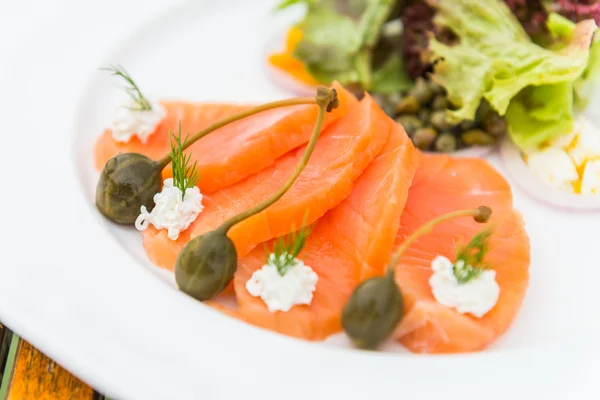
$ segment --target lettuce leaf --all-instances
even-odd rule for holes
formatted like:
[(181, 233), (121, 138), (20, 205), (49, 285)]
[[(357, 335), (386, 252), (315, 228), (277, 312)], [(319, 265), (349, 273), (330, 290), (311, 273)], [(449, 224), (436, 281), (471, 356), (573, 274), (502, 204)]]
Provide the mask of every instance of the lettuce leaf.
[(371, 89), (373, 78), (371, 68), (371, 51), (378, 38), (383, 24), (395, 4), (395, 0), (355, 0), (351, 1), (329, 0), (295, 1), (291, 0), (283, 3), (284, 7), (301, 2), (309, 5), (304, 20), (296, 26), (303, 32), (303, 39), (299, 42), (293, 56), (303, 62), (311, 74), (320, 82), (327, 83), (336, 80), (343, 84), (358, 83), (365, 88)]
[(393, 54), (382, 66), (373, 73), (373, 80), (372, 91), (376, 93), (387, 94), (402, 91), (411, 88), (414, 84), (413, 80), (409, 77), (404, 65), (402, 56), (399, 54)]
[(445, 27), (449, 28), (458, 36), (459, 44), (447, 45), (434, 39), (430, 40), (431, 61), (437, 60), (432, 78), (447, 89), (450, 102), (455, 105), (455, 109), (449, 112), (449, 116), (458, 120), (473, 119), (480, 103), (484, 99), (503, 116), (506, 112), (512, 98), (528, 86), (552, 85), (573, 81), (582, 75), (588, 63), (590, 41), (596, 28), (595, 22), (591, 20), (579, 22), (573, 33), (572, 40), (559, 50), (553, 51), (534, 44), (510, 10), (503, 2), (496, 0), (428, 0), (432, 7), (438, 9), (433, 22), (441, 29)]

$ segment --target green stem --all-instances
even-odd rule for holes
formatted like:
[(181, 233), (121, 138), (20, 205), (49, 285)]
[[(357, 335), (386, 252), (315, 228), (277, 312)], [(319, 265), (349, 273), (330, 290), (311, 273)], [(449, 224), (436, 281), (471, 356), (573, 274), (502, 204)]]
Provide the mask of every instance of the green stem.
[(410, 235), (400, 246), (393, 256), (388, 266), (388, 276), (393, 276), (393, 271), (403, 254), (417, 238), (425, 234), (430, 233), (434, 226), (442, 222), (456, 218), (469, 216), (474, 218), (478, 222), (486, 222), (489, 218), (491, 211), (488, 207), (482, 206), (480, 208), (474, 209), (461, 210), (448, 213), (433, 219), (423, 225)]
[(311, 155), (316, 145), (322, 127), (326, 112), (327, 104), (321, 104), (319, 110), (319, 111), (312, 135), (309, 142), (299, 163), (289, 179), (274, 195), (262, 203), (224, 222), (219, 229), (227, 233), (229, 229), (238, 223), (264, 210), (273, 204), (283, 196), (289, 189), (306, 166)]
[[(186, 141), (183, 146), (183, 150), (184, 150), (203, 137), (212, 132), (228, 124), (261, 112), (276, 108), (288, 106), (308, 104), (317, 104), (314, 97), (306, 97), (302, 98), (296, 98), (276, 101), (250, 108), (222, 119), (212, 124), (195, 134)], [(169, 154), (158, 162), (161, 170), (171, 162), (171, 155)]]

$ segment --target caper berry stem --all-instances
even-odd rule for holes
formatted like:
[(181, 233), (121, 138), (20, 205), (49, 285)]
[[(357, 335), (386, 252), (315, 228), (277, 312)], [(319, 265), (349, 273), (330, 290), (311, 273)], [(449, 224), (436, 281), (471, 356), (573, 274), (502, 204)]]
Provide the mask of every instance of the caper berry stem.
[(393, 276), (393, 272), (403, 254), (411, 245), (415, 240), (422, 236), (431, 232), (434, 226), (440, 223), (457, 218), (470, 216), (473, 217), (476, 222), (483, 223), (488, 221), (492, 211), (488, 206), (481, 206), (475, 209), (470, 209), (454, 211), (437, 217), (427, 222), (415, 231), (404, 241), (393, 255), (388, 266), (388, 276)]
[[(272, 109), (289, 106), (311, 104), (317, 104), (317, 103), (314, 97), (301, 97), (276, 101), (253, 107), (217, 121), (191, 136), (183, 145), (183, 150), (187, 149), (190, 146), (203, 137), (216, 130), (233, 122), (240, 120), (258, 113)], [(168, 154), (158, 162), (160, 169), (165, 168), (171, 161), (171, 155)]]
[(231, 218), (223, 223), (218, 229), (226, 233), (232, 227), (238, 223), (264, 210), (276, 202), (286, 193), (296, 180), (307, 164), (317, 143), (323, 124), (326, 112), (330, 111), (338, 105), (337, 95), (335, 89), (331, 90), (324, 87), (318, 87), (316, 99), (312, 99), (319, 105), (319, 112), (315, 123), (314, 128), (307, 146), (299, 162), (291, 176), (281, 188), (273, 195), (262, 203), (255, 206)]

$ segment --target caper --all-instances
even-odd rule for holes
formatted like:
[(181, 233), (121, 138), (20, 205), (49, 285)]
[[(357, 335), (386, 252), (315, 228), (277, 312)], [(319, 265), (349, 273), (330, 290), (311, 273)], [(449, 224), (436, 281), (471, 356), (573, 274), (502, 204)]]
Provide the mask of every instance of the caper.
[(466, 130), (472, 129), (476, 126), (476, 122), (473, 120), (463, 120), (459, 125), (459, 129), (463, 131), (468, 131)]
[(421, 104), (419, 102), (416, 97), (408, 95), (410, 96), (405, 97), (398, 102), (396, 106), (396, 112), (400, 114), (417, 114), (421, 108)]
[(424, 78), (420, 77), (416, 80), (415, 85), (409, 91), (409, 95), (414, 96), (419, 102), (422, 105), (428, 104), (431, 100), (433, 96), (433, 92), (430, 86)]
[(432, 105), (433, 106), (431, 106), (433, 110), (445, 110), (447, 107), (447, 100), (445, 96), (441, 95), (437, 95), (433, 100)]
[(403, 115), (397, 118), (396, 117), (396, 122), (400, 124), (405, 130), (408, 135), (412, 136), (414, 132), (422, 126), (421, 122), (418, 118), (413, 115)]
[(428, 82), (430, 89), (434, 95), (445, 95), (446, 93), (445, 88), (434, 81), (430, 79)]
[(489, 145), (495, 143), (496, 138), (488, 133), (480, 129), (471, 129), (466, 131), (461, 134), (461, 140), (466, 144), (471, 146), (482, 145)]
[(156, 162), (141, 154), (133, 153), (122, 153), (108, 160), (102, 171), (96, 188), (95, 201), (97, 209), (108, 219), (119, 224), (134, 224), (136, 219), (139, 215), (141, 206), (145, 206), (150, 211), (154, 206), (153, 196), (160, 191), (162, 186), (161, 166)]
[(438, 136), (435, 142), (435, 147), (436, 151), (441, 152), (449, 153), (455, 151), (457, 147), (457, 140), (453, 133), (444, 132)]
[(493, 111), (488, 113), (486, 117), (483, 121), (483, 126), (486, 131), (490, 134), (497, 137), (501, 136), (505, 134), (507, 130), (507, 121), (496, 112)]
[(419, 118), (421, 121), (423, 126), (425, 126), (430, 125), (430, 121), (432, 112), (431, 109), (427, 108), (422, 108), (419, 113)]
[(211, 299), (225, 289), (235, 274), (237, 267), (237, 254), (235, 246), (231, 239), (222, 230), (216, 230), (197, 237), (188, 242), (178, 255), (175, 266), (175, 279), (180, 290), (201, 301)]
[(445, 130), (453, 128), (455, 125), (450, 122), (448, 118), (445, 110), (440, 110), (438, 111), (434, 111), (431, 116), (431, 123), (436, 129), (441, 130)]
[(404, 311), (402, 295), (393, 278), (393, 274), (389, 273), (385, 276), (367, 279), (357, 286), (343, 309), (342, 316), (342, 325), (345, 332), (359, 348), (374, 349), (390, 335), (403, 316)]
[(373, 94), (373, 98), (383, 111), (389, 116), (393, 116), (396, 112), (396, 107), (399, 101), (401, 101), (401, 97), (399, 94), (389, 95)]
[(430, 148), (437, 136), (437, 131), (432, 128), (422, 128), (417, 130), (412, 137), (412, 141), (416, 147), (422, 150), (426, 150)]

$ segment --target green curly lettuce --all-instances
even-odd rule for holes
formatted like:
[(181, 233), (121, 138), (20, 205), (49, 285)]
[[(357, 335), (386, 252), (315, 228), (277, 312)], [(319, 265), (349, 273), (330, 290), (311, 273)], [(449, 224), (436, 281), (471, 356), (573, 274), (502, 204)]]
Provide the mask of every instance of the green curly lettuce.
[(514, 15), (503, 2), (496, 0), (427, 0), (437, 11), (434, 22), (440, 29), (448, 27), (458, 36), (458, 44), (446, 45), (434, 39), (430, 40), (431, 61), (437, 60), (432, 78), (447, 89), (450, 102), (456, 107), (448, 115), (458, 120), (473, 119), (480, 103), (484, 99), (503, 116), (506, 112), (512, 99), (528, 86), (553, 85), (574, 81), (581, 76), (588, 63), (590, 42), (597, 25), (592, 20), (580, 22), (573, 33), (572, 40), (563, 47), (557, 50), (546, 49), (535, 44), (526, 33)]

